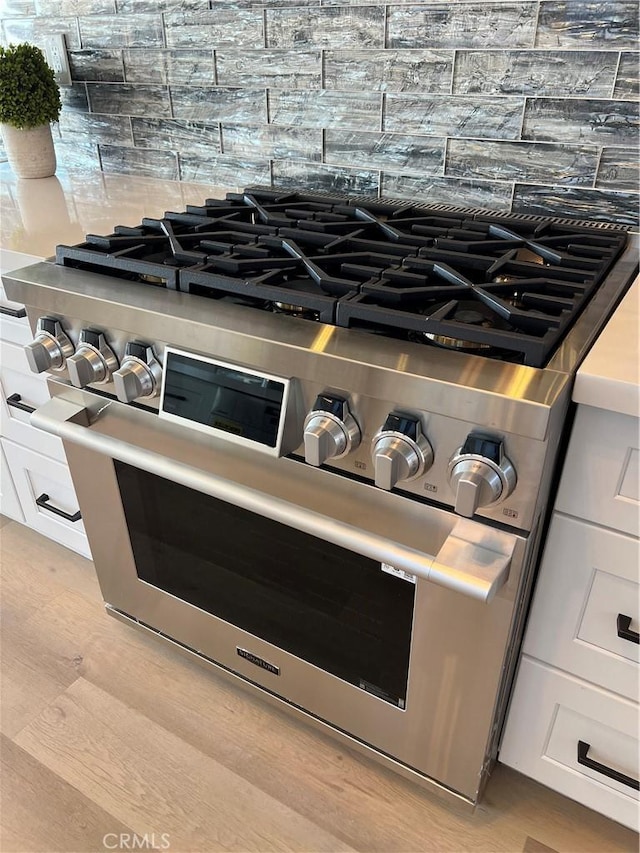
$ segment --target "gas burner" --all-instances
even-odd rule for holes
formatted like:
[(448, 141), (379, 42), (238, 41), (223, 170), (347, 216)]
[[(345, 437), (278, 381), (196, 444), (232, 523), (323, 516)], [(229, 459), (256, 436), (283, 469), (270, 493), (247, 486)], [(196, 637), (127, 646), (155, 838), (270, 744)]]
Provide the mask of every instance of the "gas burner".
[(270, 303), (272, 312), (309, 320), (318, 321), (318, 312), (300, 305), (278, 301), (274, 301)]
[[(450, 311), (446, 314), (446, 318), (462, 324), (466, 327), (474, 327), (486, 329), (512, 330), (491, 309), (481, 303), (463, 300), (454, 307), (450, 307)], [(490, 343), (479, 341), (473, 341), (434, 332), (425, 331), (419, 335), (411, 334), (411, 340), (427, 340), (433, 344), (443, 348), (469, 352), (495, 349)], [(421, 311), (427, 317), (440, 311), (448, 305), (445, 303), (441, 303)]]

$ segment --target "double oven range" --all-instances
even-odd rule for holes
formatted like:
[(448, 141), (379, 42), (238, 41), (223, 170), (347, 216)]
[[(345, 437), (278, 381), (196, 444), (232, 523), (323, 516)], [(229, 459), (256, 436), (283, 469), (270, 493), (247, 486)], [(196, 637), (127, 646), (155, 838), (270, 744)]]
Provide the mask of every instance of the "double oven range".
[(637, 239), (623, 228), (586, 222), (252, 187), (103, 236), (89, 235), (81, 246), (58, 246), (56, 258), (5, 276), (8, 298), (26, 304), (35, 339), (26, 349), (32, 370), (49, 374), (50, 400), (31, 415), (34, 426), (62, 437), (108, 614), (167, 643), (427, 787), (469, 803), (476, 803), (498, 747), (554, 476), (567, 423), (574, 371), (637, 271)]

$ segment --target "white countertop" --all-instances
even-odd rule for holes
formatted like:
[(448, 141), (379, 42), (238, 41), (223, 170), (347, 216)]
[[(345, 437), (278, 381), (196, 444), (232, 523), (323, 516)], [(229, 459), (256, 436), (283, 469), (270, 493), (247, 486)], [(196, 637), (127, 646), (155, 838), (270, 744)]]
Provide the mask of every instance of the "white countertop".
[(639, 339), (640, 317), (640, 276), (630, 288), (578, 371), (574, 385), (573, 398), (575, 402), (619, 413), (640, 417), (640, 351)]
[[(59, 172), (55, 177), (32, 180), (17, 180), (6, 163), (0, 165), (0, 269), (5, 272), (30, 263), (35, 259), (53, 255), (58, 242), (72, 245), (82, 242), (87, 233), (105, 234), (111, 232), (116, 224), (137, 225), (143, 217), (158, 217), (166, 210), (181, 210), (188, 204), (200, 204), (208, 197), (224, 197), (225, 192), (242, 188), (168, 181), (136, 176), (108, 174), (100, 172)], [(640, 408), (638, 328), (640, 317), (640, 279), (632, 287), (584, 362), (576, 378), (573, 398), (576, 402), (638, 416)]]
[[(216, 187), (211, 185), (169, 181), (136, 176), (107, 174), (97, 171), (67, 172), (59, 171), (56, 176), (44, 179), (16, 179), (8, 165), (0, 163), (0, 246), (6, 263), (12, 259), (7, 252), (20, 252), (41, 258), (52, 256), (58, 243), (74, 245), (83, 241), (86, 233), (109, 234), (115, 225), (137, 225), (143, 217), (158, 217), (166, 210), (183, 210), (186, 204), (200, 204), (208, 197), (224, 197), (225, 192), (241, 187)], [(11, 269), (3, 263), (3, 269)]]

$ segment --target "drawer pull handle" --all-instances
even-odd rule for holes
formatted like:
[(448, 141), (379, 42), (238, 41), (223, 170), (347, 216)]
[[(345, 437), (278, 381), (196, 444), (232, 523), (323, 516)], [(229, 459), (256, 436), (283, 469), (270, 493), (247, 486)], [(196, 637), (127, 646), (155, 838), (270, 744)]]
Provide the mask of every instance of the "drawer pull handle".
[(19, 319), (26, 317), (27, 315), (25, 308), (21, 308), (15, 309), (5, 305), (0, 305), (0, 314), (8, 315), (8, 316)]
[(48, 503), (49, 497), (45, 492), (35, 499), (36, 505), (53, 513), (71, 522), (78, 522), (81, 518), (81, 513), (79, 510), (72, 514), (70, 514)]
[(640, 782), (592, 759), (588, 758), (588, 752), (591, 745), (583, 741), (578, 741), (577, 754), (577, 759), (578, 763), (602, 774), (635, 790), (640, 790)]
[(622, 614), (617, 614), (617, 635), (621, 638), (640, 645), (640, 633), (637, 632), (630, 629), (632, 618)]
[(6, 401), (9, 406), (13, 407), (26, 412), (30, 414), (36, 411), (35, 407), (33, 407), (23, 402), (20, 393), (15, 393), (7, 397)]

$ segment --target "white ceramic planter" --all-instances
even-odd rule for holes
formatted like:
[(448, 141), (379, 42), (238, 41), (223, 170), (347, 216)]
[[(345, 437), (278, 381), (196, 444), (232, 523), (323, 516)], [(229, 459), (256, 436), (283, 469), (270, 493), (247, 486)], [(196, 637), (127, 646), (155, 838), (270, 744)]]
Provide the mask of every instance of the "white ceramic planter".
[(8, 124), (1, 124), (2, 136), (9, 163), (15, 175), (19, 178), (40, 178), (49, 177), (55, 174), (56, 166), (56, 158), (50, 124), (45, 124), (31, 129), (20, 129)]

